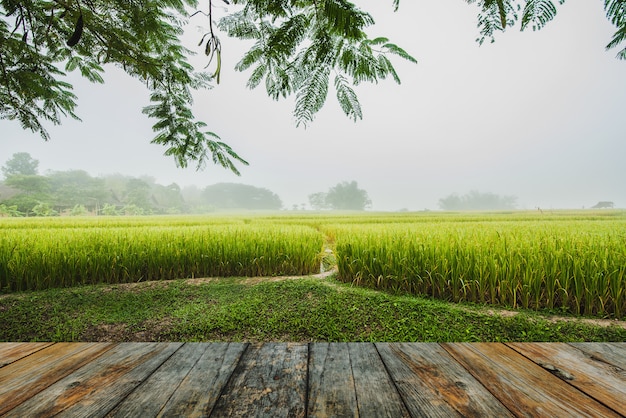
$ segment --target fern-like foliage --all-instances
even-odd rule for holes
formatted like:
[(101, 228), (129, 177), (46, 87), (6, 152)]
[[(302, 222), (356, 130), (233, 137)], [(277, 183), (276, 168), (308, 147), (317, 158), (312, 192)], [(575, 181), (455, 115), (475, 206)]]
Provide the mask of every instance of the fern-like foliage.
[(320, 66), (312, 70), (299, 86), (296, 96), (296, 105), (294, 113), (298, 124), (312, 120), (314, 116), (322, 107), (326, 100), (328, 94), (330, 66)]
[[(65, 117), (75, 117), (76, 99), (69, 84), (63, 80), (66, 72), (77, 71), (92, 82), (102, 83), (103, 64), (117, 65), (146, 84), (151, 91), (150, 103), (142, 112), (155, 120), (153, 143), (163, 145), (180, 167), (194, 161), (199, 169), (210, 161), (238, 173), (236, 163), (248, 164), (214, 133), (205, 130), (207, 124), (196, 119), (191, 109), (194, 90), (210, 89), (212, 81), (219, 83), (221, 74), (221, 43), (214, 29), (213, 0), (200, 3), (196, 0), (0, 0), (0, 119), (18, 120), (24, 128), (40, 133), (47, 140), (49, 136), (43, 125), (44, 120), (58, 125)], [(232, 0), (239, 10), (221, 19), (220, 25), (233, 37), (255, 41), (236, 66), (237, 71), (251, 70), (247, 87), (254, 88), (263, 84), (269, 96), (275, 99), (296, 95), (294, 116), (298, 125), (310, 122), (326, 101), (329, 87), (334, 86), (342, 109), (352, 119), (361, 119), (362, 112), (353, 86), (363, 81), (377, 81), (390, 75), (399, 83), (399, 78), (387, 56), (393, 54), (414, 61), (405, 51), (390, 42), (368, 42), (364, 29), (373, 23), (372, 17), (347, 0)], [(187, 59), (193, 52), (181, 45), (179, 39), (190, 16), (199, 16), (207, 17), (208, 29), (197, 46), (208, 56), (208, 72), (196, 72)], [(329, 82), (334, 73), (334, 83)]]
[[(102, 83), (103, 64), (113, 64), (145, 83), (151, 93), (151, 103), (143, 111), (155, 120), (153, 142), (164, 146), (182, 167), (193, 161), (200, 169), (209, 161), (237, 172), (236, 164), (248, 164), (214, 133), (206, 130), (206, 123), (197, 120), (191, 109), (194, 91), (211, 88), (213, 82), (219, 83), (221, 72), (221, 43), (214, 30), (213, 1), (180, 0), (0, 0), (0, 119), (17, 120), (22, 126), (50, 139), (43, 123), (60, 124), (65, 117), (76, 118), (76, 97), (65, 79), (66, 72), (78, 72), (92, 82)], [(400, 84), (400, 79), (391, 61), (393, 56), (416, 63), (407, 52), (384, 37), (369, 38), (365, 30), (374, 23), (370, 14), (346, 0), (230, 0), (238, 10), (218, 21), (230, 36), (254, 42), (235, 67), (240, 71), (251, 71), (247, 86), (253, 89), (262, 85), (273, 100), (295, 95), (294, 116), (298, 125), (310, 123), (322, 107), (332, 88), (344, 113), (353, 120), (361, 119), (363, 115), (355, 87), (364, 82), (374, 83), (389, 78)], [(541, 29), (556, 16), (556, 6), (565, 0), (465, 0), (479, 7), (478, 23), (480, 43), (515, 25), (521, 11), (521, 28)], [(179, 39), (189, 18), (198, 14), (206, 17), (209, 28), (198, 45), (207, 56), (211, 70), (197, 73), (187, 59), (193, 52), (182, 46)], [(607, 48), (619, 48), (626, 40), (626, 0), (604, 0), (606, 16), (618, 28)], [(626, 47), (617, 52), (619, 58), (626, 59)], [(391, 6), (398, 9), (400, 0), (392, 0)]]
[(385, 38), (369, 40), (364, 29), (374, 23), (371, 16), (346, 0), (286, 1), (269, 2), (254, 0), (250, 1), (234, 1), (243, 4), (243, 9), (224, 18), (219, 23), (220, 27), (231, 36), (246, 39), (254, 39), (255, 43), (244, 55), (235, 68), (240, 71), (251, 70), (247, 85), (254, 88), (264, 83), (268, 95), (276, 100), (292, 95), (296, 97), (294, 115), (297, 125), (306, 125), (312, 121), (327, 99), (331, 85), (336, 91), (336, 97), (344, 113), (353, 120), (361, 119), (363, 115), (354, 87), (363, 81), (376, 82), (391, 76), (398, 84), (400, 80), (388, 56), (395, 55), (412, 62), (417, 61), (405, 51)]
[[(555, 18), (557, 11), (553, 1), (549, 0), (528, 0), (525, 5), (522, 13), (521, 26), (522, 30), (526, 29), (530, 24), (533, 30), (538, 30), (544, 27), (547, 23)], [(559, 4), (563, 4), (565, 0), (559, 0)]]
[(517, 11), (521, 10), (518, 4), (513, 0), (466, 0), (468, 4), (477, 4), (481, 10), (478, 16), (478, 26), (480, 33), (480, 37), (476, 39), (479, 44), (483, 44), (485, 40), (489, 39), (492, 43), (495, 40), (494, 35), (496, 31), (504, 31), (506, 28), (514, 25), (518, 18)]
[[(521, 20), (521, 30), (524, 30), (530, 26), (534, 30), (538, 30), (542, 28), (549, 22), (555, 18), (557, 11), (555, 4), (555, 0), (527, 0), (523, 1), (513, 0), (466, 0), (468, 4), (476, 4), (480, 9), (478, 17), (478, 26), (480, 33), (480, 37), (476, 40), (481, 44), (488, 39), (493, 43), (495, 39), (495, 33), (506, 29), (515, 26), (518, 20)], [(556, 0), (559, 4), (563, 4), (565, 0)], [(521, 11), (521, 19), (519, 17), (519, 11)]]
[(342, 109), (347, 116), (355, 121), (363, 117), (361, 108), (356, 94), (345, 77), (340, 74), (335, 76), (334, 84), (337, 94), (337, 99)]
[[(494, 36), (497, 31), (503, 31), (517, 22), (518, 16), (517, 11), (522, 10), (521, 17), (521, 31), (531, 26), (533, 30), (540, 30), (557, 16), (557, 4), (562, 5), (566, 0), (466, 0), (468, 4), (476, 4), (480, 9), (477, 21), (481, 36), (476, 40), (481, 44), (487, 39), (494, 41)], [(606, 50), (616, 48), (626, 42), (626, 0), (604, 0), (604, 6), (607, 18), (617, 29), (611, 40), (606, 46)], [(626, 46), (618, 51), (617, 58), (626, 60)]]
[(180, 167), (195, 162), (199, 168), (211, 161), (238, 173), (234, 163), (248, 164), (213, 133), (204, 130), (206, 124), (196, 119), (191, 109), (193, 90), (210, 88), (211, 75), (195, 72), (187, 57), (192, 53), (181, 45), (179, 39), (191, 7), (197, 7), (196, 0), (135, 0), (35, 1), (0, 0), (0, 119), (17, 119), (23, 128), (38, 132), (47, 141), (49, 135), (43, 125), (43, 121), (59, 124), (67, 116), (76, 118), (76, 97), (72, 91), (72, 86), (64, 80), (65, 72), (77, 71), (91, 82), (102, 83), (103, 63), (117, 65), (146, 84), (151, 91), (151, 105), (144, 108), (144, 113), (156, 119), (154, 127), (156, 135), (152, 142), (166, 146), (165, 154), (173, 156)]
[[(626, 0), (605, 0), (604, 5), (607, 17), (611, 23), (617, 27), (617, 30), (610, 42), (605, 48), (610, 49), (618, 47), (626, 41)], [(617, 58), (626, 60), (626, 47), (625, 47), (618, 51)]]

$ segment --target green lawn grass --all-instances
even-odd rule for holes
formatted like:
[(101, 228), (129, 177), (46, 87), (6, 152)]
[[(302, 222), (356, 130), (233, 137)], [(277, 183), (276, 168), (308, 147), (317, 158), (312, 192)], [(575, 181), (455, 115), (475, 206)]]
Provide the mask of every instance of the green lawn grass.
[(228, 278), (207, 281), (181, 280), (133, 284), (87, 286), (11, 294), (0, 297), (0, 341), (297, 341), (301, 342), (324, 341), (334, 342), (365, 341), (391, 342), (396, 341), (468, 342), (485, 341), (626, 341), (626, 329), (616, 326), (605, 327), (588, 325), (579, 321), (552, 321), (540, 313), (523, 311), (513, 316), (489, 314), (483, 306), (448, 303), (420, 297), (393, 294), (356, 287), (338, 282), (331, 277), (290, 279), (285, 280)]

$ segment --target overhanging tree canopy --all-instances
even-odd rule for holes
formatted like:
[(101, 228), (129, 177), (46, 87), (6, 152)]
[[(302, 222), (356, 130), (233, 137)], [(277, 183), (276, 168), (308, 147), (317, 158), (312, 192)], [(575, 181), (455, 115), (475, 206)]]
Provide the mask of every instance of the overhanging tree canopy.
[[(49, 138), (43, 123), (60, 124), (65, 117), (76, 117), (76, 97), (65, 77), (66, 72), (77, 71), (92, 82), (102, 83), (103, 64), (117, 65), (133, 76), (143, 81), (151, 92), (151, 102), (142, 112), (156, 120), (153, 128), (157, 136), (151, 141), (166, 147), (165, 154), (173, 156), (181, 167), (193, 161), (200, 169), (208, 160), (237, 172), (236, 163), (248, 164), (214, 133), (206, 129), (206, 123), (196, 119), (191, 109), (194, 90), (211, 88), (211, 83), (219, 83), (221, 71), (221, 43), (214, 29), (218, 26), (232, 37), (253, 40), (253, 45), (236, 66), (237, 71), (251, 70), (248, 85), (251, 89), (262, 84), (273, 99), (295, 95), (295, 116), (298, 124), (309, 124), (325, 102), (330, 89), (334, 89), (337, 98), (345, 114), (356, 121), (363, 116), (354, 87), (363, 82), (374, 82), (390, 77), (399, 83), (399, 78), (389, 58), (394, 55), (416, 62), (406, 51), (382, 37), (370, 39), (364, 30), (374, 23), (371, 15), (346, 0), (232, 0), (237, 10), (215, 22), (213, 0), (10, 0), (0, 1), (0, 118), (19, 121), (23, 127)], [(539, 29), (556, 16), (556, 5), (565, 0), (465, 0), (479, 7), (478, 23), (481, 43), (520, 20), (522, 28)], [(211, 66), (207, 71), (196, 71), (187, 60), (193, 52), (182, 45), (179, 38), (191, 16), (206, 19), (207, 32), (200, 40), (198, 48), (208, 55)], [(626, 40), (626, 0), (603, 0), (607, 16), (618, 29), (607, 48), (615, 48)], [(617, 55), (626, 60), (625, 47)], [(398, 8), (400, 0), (393, 0), (394, 8)]]
[[(46, 140), (49, 136), (42, 123), (46, 121), (58, 124), (67, 116), (76, 118), (76, 99), (71, 85), (64, 81), (65, 72), (78, 71), (92, 82), (102, 82), (103, 64), (112, 64), (122, 67), (127, 73), (145, 82), (151, 93), (151, 104), (142, 111), (156, 120), (153, 128), (157, 135), (152, 142), (166, 146), (165, 154), (174, 156), (180, 167), (193, 160), (200, 168), (208, 160), (238, 172), (234, 162), (248, 164), (214, 133), (206, 130), (206, 124), (196, 119), (191, 109), (193, 90), (210, 88), (212, 82), (219, 83), (221, 68), (221, 43), (214, 30), (213, 1), (177, 0), (2, 0), (0, 12), (5, 16), (0, 22), (0, 118), (19, 120), (24, 128), (39, 132)], [(345, 0), (305, 1), (286, 0), (274, 1), (235, 1), (238, 10), (220, 20), (220, 26), (232, 37), (255, 40), (255, 44), (236, 67), (240, 70), (253, 69), (249, 86), (254, 87), (264, 81), (269, 95), (275, 99), (293, 94), (296, 98), (295, 116), (300, 124), (310, 122), (326, 100), (329, 84), (333, 83), (344, 112), (353, 119), (361, 118), (361, 109), (352, 86), (364, 81), (376, 81), (390, 76), (400, 81), (387, 55), (394, 54), (413, 61), (407, 53), (384, 38), (368, 39), (363, 29), (373, 23), (371, 16)], [(210, 71), (195, 71), (187, 59), (193, 52), (184, 47), (179, 40), (189, 16), (206, 17), (207, 32), (198, 45), (213, 62)]]

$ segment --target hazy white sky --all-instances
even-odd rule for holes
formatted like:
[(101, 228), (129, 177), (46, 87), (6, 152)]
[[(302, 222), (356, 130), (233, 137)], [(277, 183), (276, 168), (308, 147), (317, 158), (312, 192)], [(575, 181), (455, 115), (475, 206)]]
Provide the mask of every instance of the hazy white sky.
[[(163, 156), (164, 148), (149, 143), (152, 138), (151, 122), (140, 111), (148, 102), (148, 93), (141, 84), (112, 67), (103, 86), (77, 80), (75, 84), (82, 123), (69, 120), (60, 127), (49, 128), (53, 140), (47, 143), (14, 122), (0, 120), (0, 165), (16, 152), (27, 152), (40, 161), (40, 171), (82, 169), (93, 175), (119, 173), (136, 176), (151, 175), (158, 183), (205, 186), (219, 182), (238, 182), (267, 188), (278, 194), (286, 207), (308, 202), (308, 194), (326, 190), (341, 181), (355, 181), (368, 192), (375, 210), (436, 209), (438, 200), (452, 193), (464, 194), (472, 190), (517, 196), (520, 208), (582, 208), (603, 200), (614, 201), (617, 207), (626, 207), (626, 62), (615, 59), (617, 50), (604, 51), (615, 30), (605, 18), (601, 0), (570, 0), (560, 7), (556, 20), (539, 32), (511, 30), (497, 36), (496, 44), (477, 45), (476, 8), (460, 0), (403, 0), (399, 12), (393, 14), (391, 0), (370, 7), (370, 2), (361, 2), (378, 23), (368, 31), (373, 36), (385, 35), (419, 60), (417, 65), (393, 59), (403, 83), (398, 86), (391, 80), (357, 89), (364, 111), (364, 120), (355, 123), (344, 116), (332, 95), (312, 126), (296, 128), (292, 115), (293, 101), (273, 102), (262, 89), (251, 91), (244, 88), (248, 74), (232, 70), (246, 46), (223, 38), (224, 50), (222, 83), (212, 90), (197, 93), (195, 107), (198, 117), (251, 164), (238, 177), (214, 165), (200, 171), (176, 168), (173, 159)], [(194, 48), (202, 34), (195, 27), (203, 22), (199, 20), (189, 25), (189, 47)], [(198, 66), (205, 66), (204, 56), (198, 56)]]

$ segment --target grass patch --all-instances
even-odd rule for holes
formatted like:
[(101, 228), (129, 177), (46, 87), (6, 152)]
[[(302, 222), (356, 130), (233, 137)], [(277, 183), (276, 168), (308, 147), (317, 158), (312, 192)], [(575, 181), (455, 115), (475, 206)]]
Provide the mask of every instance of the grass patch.
[(537, 313), (521, 312), (513, 316), (490, 314), (479, 306), (454, 304), (414, 296), (398, 295), (341, 284), (333, 279), (306, 278), (289, 280), (250, 280), (238, 278), (226, 278), (212, 281), (182, 280), (111, 286), (103, 285), (12, 294), (0, 298), (0, 341), (319, 341), (341, 342), (356, 341), (396, 342), (401, 341), (461, 342), (492, 341), (626, 341), (626, 329), (616, 326), (603, 327), (586, 324), (579, 321), (554, 321)]

